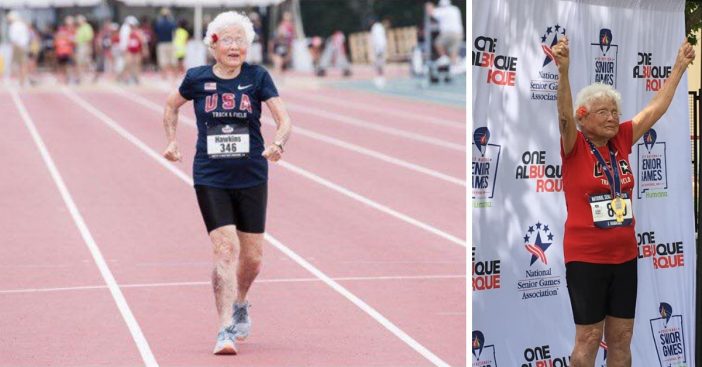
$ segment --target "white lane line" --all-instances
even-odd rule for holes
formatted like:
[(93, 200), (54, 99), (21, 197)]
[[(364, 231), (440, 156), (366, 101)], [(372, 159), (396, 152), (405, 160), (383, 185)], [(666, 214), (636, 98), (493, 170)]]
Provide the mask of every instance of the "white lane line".
[(423, 222), (363, 196), (344, 187), (334, 183), (306, 170), (283, 161), (278, 161), (277, 164), (303, 176), (326, 187), (380, 211), (399, 219), (407, 223), (439, 236), (463, 247), (467, 247), (466, 242), (464, 240)]
[[(420, 173), (424, 174), (455, 184), (466, 187), (466, 181), (437, 171), (384, 154), (376, 151), (338, 139), (303, 128), (298, 126), (294, 126), (294, 133), (309, 137), (316, 140), (321, 141), (364, 155)], [(128, 93), (121, 88), (113, 86), (108, 86), (114, 92), (134, 102), (154, 111), (161, 113), (163, 112), (163, 107), (149, 100)], [(185, 115), (179, 115), (179, 119), (195, 127), (195, 121)], [(262, 120), (269, 125), (275, 126), (274, 120), (267, 116), (262, 116)]]
[[(356, 305), (409, 346), (437, 366), (448, 367), (449, 365), (416, 341), (373, 308), (298, 255), (268, 233), (263, 237), (271, 244), (318, 278)], [(63, 87), (62, 92), (75, 102), (102, 121), (140, 149), (150, 151), (149, 156), (156, 159), (158, 163), (171, 172), (180, 171), (180, 174), (175, 175), (191, 187), (193, 186), (193, 179), (168, 162), (136, 137), (122, 128), (116, 129), (119, 125), (104, 114), (71, 91)]]
[[(287, 110), (314, 115), (346, 124), (370, 130), (378, 131), (390, 135), (397, 136), (447, 149), (463, 152), (466, 152), (466, 148), (463, 144), (451, 143), (438, 138), (430, 137), (420, 134), (410, 132), (400, 129), (392, 128), (368, 122), (367, 121), (338, 114), (306, 106), (298, 106), (297, 104), (286, 102)], [(170, 92), (172, 90), (167, 90), (164, 86), (156, 85), (159, 90)]]
[(10, 89), (11, 96), (45, 163), (70, 213), (72, 218), (91, 254), (122, 316), (125, 321), (145, 364), (149, 367), (159, 366), (141, 329), (130, 309), (100, 250), (64, 182), (48, 150), (25, 107), (14, 89)]
[(443, 148), (463, 152), (467, 151), (463, 144), (452, 143), (441, 139), (428, 136), (403, 130), (370, 123), (363, 120), (338, 114), (307, 106), (300, 106), (296, 104), (286, 102), (286, 106), (289, 110), (301, 113), (315, 115), (327, 119), (362, 128), (369, 130), (373, 130), (390, 135), (396, 136), (428, 144)]
[(404, 119), (453, 128), (461, 130), (466, 130), (466, 123), (437, 118), (432, 116), (422, 115), (415, 113), (380, 107), (365, 103), (353, 102), (345, 99), (341, 100), (337, 98), (323, 96), (318, 93), (311, 96), (307, 93), (289, 90), (287, 91), (296, 98), (305, 99), (312, 102), (316, 105), (333, 105), (343, 107), (349, 107), (371, 112), (375, 112), (382, 116), (387, 116), (392, 115), (400, 117)]
[[(465, 279), (466, 275), (428, 275), (424, 276), (387, 276), (365, 277), (337, 277), (332, 279), (336, 281), (371, 281), (394, 280), (434, 280), (457, 279)], [(92, 286), (58, 287), (50, 288), (34, 288), (18, 289), (0, 290), (0, 294), (36, 293), (70, 291), (106, 289), (107, 285), (94, 285)], [(199, 286), (211, 286), (211, 281), (198, 281), (194, 282), (173, 282), (151, 283), (121, 284), (119, 288), (145, 288), (168, 287)], [(321, 282), (320, 278), (284, 278), (256, 279), (256, 284), (263, 283), (261, 284), (292, 283)]]
[[(463, 247), (467, 247), (466, 242), (462, 239), (416, 219), (350, 190), (340, 185), (334, 183), (302, 168), (285, 161), (279, 161), (278, 164), (282, 167), (294, 172), (337, 192), (371, 207), (401, 220), (407, 223), (439, 236)], [(194, 127), (195, 123), (192, 119), (186, 116), (178, 116), (190, 126)], [(86, 102), (81, 100), (86, 109), (95, 109), (91, 106)], [(94, 114), (102, 116), (112, 121), (99, 110)], [(70, 97), (76, 101), (76, 98), (81, 98), (71, 93)], [(163, 157), (159, 159), (166, 161)], [(174, 167), (169, 164), (168, 167)]]

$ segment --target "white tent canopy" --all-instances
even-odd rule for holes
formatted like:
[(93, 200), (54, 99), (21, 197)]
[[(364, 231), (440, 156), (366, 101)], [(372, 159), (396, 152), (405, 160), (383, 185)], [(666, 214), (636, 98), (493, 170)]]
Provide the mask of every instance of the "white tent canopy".
[(31, 8), (62, 7), (79, 6), (94, 6), (102, 2), (99, 0), (0, 0), (0, 8), (18, 8), (22, 7)]
[(190, 7), (194, 7), (198, 6), (203, 7), (236, 7), (261, 6), (278, 5), (285, 0), (120, 0), (125, 4), (131, 6), (167, 6)]

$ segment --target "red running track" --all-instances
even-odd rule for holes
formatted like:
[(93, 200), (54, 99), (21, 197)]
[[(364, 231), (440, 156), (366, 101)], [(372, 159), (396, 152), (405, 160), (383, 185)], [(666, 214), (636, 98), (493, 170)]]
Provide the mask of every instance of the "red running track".
[[(64, 181), (69, 192), (126, 300), (156, 362), (162, 366), (210, 366), (235, 364), (245, 366), (417, 366), (466, 365), (465, 188), (302, 136), (293, 136), (284, 161), (463, 241), (463, 246), (345, 195), (282, 165), (271, 165), (267, 233), (383, 317), (385, 324), (300, 265), (271, 242), (266, 244), (264, 270), (250, 293), (254, 331), (249, 340), (240, 344), (238, 357), (211, 356), (217, 322), (209, 281), (211, 252), (191, 186), (144, 151), (160, 152), (164, 145), (160, 114), (100, 85), (67, 93), (60, 89), (19, 92), (19, 96)], [(61, 196), (8, 92), (4, 90), (0, 110), (5, 115), (0, 146), (9, 149), (0, 159), (7, 174), (3, 182), (2, 243), (0, 265), (7, 276), (0, 278), (0, 336), (0, 366), (75, 365), (145, 365), (143, 358)], [(411, 143), (433, 153), (438, 163), (393, 146), (397, 140), (407, 139), (357, 127), (343, 133), (322, 128), (325, 122), (317, 116), (293, 113), (293, 124), (464, 178), (466, 154), (415, 141)], [(181, 123), (178, 134), (186, 163), (171, 165), (189, 177), (196, 134), (194, 128)], [(162, 104), (163, 92), (129, 89), (129, 93)], [(143, 144), (141, 149), (104, 122), (112, 122)], [(427, 109), (448, 109), (441, 118), (452, 118), (452, 108), (427, 104)], [(191, 117), (192, 104), (185, 104), (182, 115)], [(363, 103), (357, 94), (350, 92), (345, 98)], [(417, 352), (423, 347), (435, 360)], [(392, 99), (391, 104), (418, 104)], [(331, 105), (318, 107), (339, 114)], [(270, 138), (273, 130), (267, 126), (263, 132)], [(365, 115), (367, 123), (380, 123)]]

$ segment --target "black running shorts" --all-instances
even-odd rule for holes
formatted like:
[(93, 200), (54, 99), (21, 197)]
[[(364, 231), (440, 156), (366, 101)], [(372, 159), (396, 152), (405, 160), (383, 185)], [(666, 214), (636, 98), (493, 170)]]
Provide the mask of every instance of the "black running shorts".
[(254, 187), (239, 189), (224, 189), (201, 185), (194, 185), (200, 210), (208, 232), (225, 225), (235, 225), (238, 231), (250, 233), (263, 233), (265, 229), (267, 198), (267, 182)]
[(602, 321), (607, 316), (630, 319), (634, 319), (637, 291), (637, 258), (621, 264), (600, 264), (581, 262), (570, 262), (566, 264), (566, 280), (575, 324), (584, 325), (592, 324)]

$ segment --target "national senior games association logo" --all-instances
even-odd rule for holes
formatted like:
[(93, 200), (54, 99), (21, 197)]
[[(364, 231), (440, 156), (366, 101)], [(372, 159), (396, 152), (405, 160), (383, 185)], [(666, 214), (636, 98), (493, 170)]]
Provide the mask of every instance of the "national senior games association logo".
[(485, 344), (485, 337), (483, 333), (477, 329), (472, 332), (472, 337), (471, 341), (473, 358), (472, 359), (472, 367), (497, 367), (495, 348), (494, 344), (488, 345)]
[(486, 83), (512, 87), (515, 86), (517, 74), (516, 70), (518, 58), (513, 56), (497, 54), (496, 50), (498, 41), (497, 38), (482, 36), (477, 36), (473, 42), (472, 61), (472, 65), (487, 69), (487, 76)]
[(496, 177), (501, 150), (501, 146), (493, 143), (489, 143), (490, 137), (490, 130), (486, 127), (478, 127), (473, 134), (472, 169), (472, 189), (473, 207), (480, 208), (484, 208), (491, 207), (492, 202), (487, 200), (493, 198), (495, 189)]
[(636, 181), (638, 199), (644, 198), (663, 198), (667, 197), (667, 190), (668, 186), (667, 181), (666, 143), (661, 141), (657, 141), (657, 132), (653, 129), (651, 129), (643, 135), (643, 143), (637, 143), (638, 171), (638, 177)]
[(654, 270), (657, 271), (662, 271), (666, 269), (673, 269), (685, 266), (684, 243), (681, 241), (670, 241), (664, 240), (657, 244), (656, 235), (655, 231), (644, 231), (636, 234), (638, 249), (638, 261), (641, 263), (650, 259)]
[(523, 353), (524, 361), (521, 365), (521, 367), (570, 367), (570, 356), (566, 355), (554, 356), (556, 353), (551, 351), (550, 344), (526, 348)]
[(680, 367), (687, 366), (686, 353), (686, 347), (683, 329), (683, 315), (673, 315), (673, 310), (671, 305), (662, 301), (659, 306), (659, 313), (661, 317), (652, 319), (650, 321), (652, 335), (661, 367)]
[(553, 245), (555, 241), (554, 235), (548, 225), (538, 221), (534, 224), (529, 226), (523, 238), (523, 244), (525, 251), (531, 255), (529, 259), (529, 267), (524, 271), (525, 277), (517, 281), (517, 289), (521, 294), (521, 299), (525, 300), (553, 296), (557, 296), (562, 282), (561, 276), (554, 272), (546, 252)]
[(595, 82), (610, 85), (616, 88), (617, 70), (617, 61), (618, 45), (612, 43), (613, 34), (610, 29), (602, 28), (599, 33), (598, 43), (592, 43), (591, 45), (594, 56), (593, 59), (593, 73), (591, 74), (590, 83), (594, 83)]
[(541, 46), (545, 58), (539, 72), (539, 78), (531, 80), (530, 86), (531, 96), (531, 100), (551, 101), (555, 102), (558, 84), (558, 72), (555, 60), (551, 48), (556, 45), (559, 39), (566, 35), (566, 29), (558, 24), (547, 27), (544, 33), (540, 38)]
[(563, 191), (562, 173), (562, 167), (558, 164), (547, 164), (547, 151), (524, 151), (521, 157), (521, 164), (516, 167), (515, 179), (529, 180), (535, 183), (534, 187), (536, 192), (559, 192)]
[(670, 66), (657, 66), (653, 65), (653, 53), (641, 51), (637, 55), (637, 64), (633, 69), (633, 79), (645, 79), (645, 91), (658, 91), (662, 86), (670, 75), (672, 67)]
[(501, 272), (501, 261), (498, 259), (479, 261), (476, 260), (476, 246), (472, 246), (472, 283), (473, 291), (487, 291), (500, 288)]

